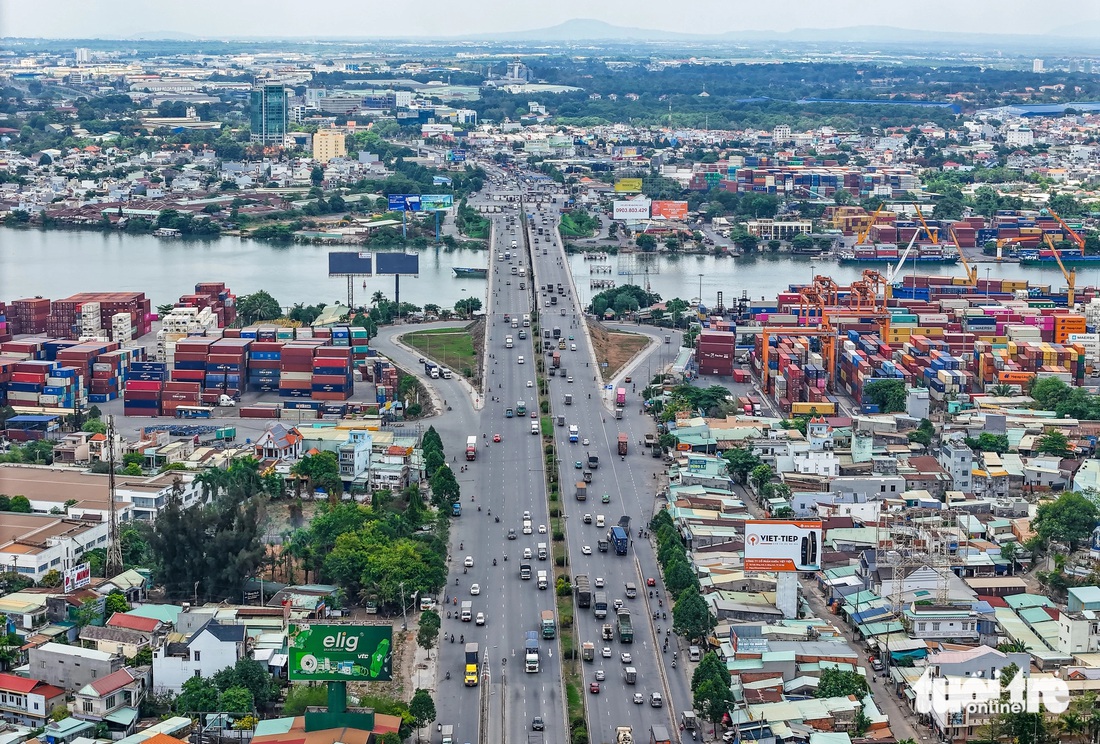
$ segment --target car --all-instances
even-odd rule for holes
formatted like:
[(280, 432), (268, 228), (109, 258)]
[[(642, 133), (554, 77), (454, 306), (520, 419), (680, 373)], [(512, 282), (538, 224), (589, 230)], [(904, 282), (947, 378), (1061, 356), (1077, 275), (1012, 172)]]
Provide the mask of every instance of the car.
[(597, 588), (603, 588), (605, 585), (605, 579), (602, 577), (596, 577), (593, 585)]
[(603, 658), (612, 658), (612, 649), (605, 645), (602, 649), (601, 654)]
[(581, 461), (575, 461), (574, 465), (575, 469), (582, 469), (583, 465)]
[(632, 657), (630, 653), (626, 652), (622, 652), (620, 655), (620, 659), (621, 663), (626, 664), (632, 664)]
[(663, 698), (660, 692), (652, 692), (650, 698), (650, 703), (651, 707), (658, 708), (663, 707)]
[(532, 388), (533, 386), (533, 381), (529, 380), (526, 383), (526, 387), (528, 388)]
[(592, 554), (591, 546), (587, 545), (582, 545), (581, 550), (582, 554), (588, 556)]
[(644, 704), (645, 699), (643, 693), (634, 693), (633, 698), (633, 704)]
[(623, 605), (623, 600), (618, 598), (614, 600), (613, 604), (614, 608), (616, 611), (622, 607)]
[(418, 363), (422, 365), (426, 363), (426, 359), (424, 357), (420, 357), (418, 360)]
[(506, 419), (507, 418), (513, 418), (514, 416), (514, 410), (511, 408), (507, 408), (505, 412)]
[(525, 510), (522, 515), (522, 520), (527, 521), (531, 520), (531, 513), (529, 510)]
[(610, 503), (610, 495), (606, 493), (602, 495), (601, 500), (602, 503), (606, 504)]
[(539, 716), (535, 716), (532, 721), (531, 726), (532, 731), (543, 731), (545, 727), (544, 721), (543, 717)]
[(538, 415), (538, 411), (532, 410), (530, 414), (530, 418), (532, 419), (536, 419)]
[(533, 552), (531, 548), (527, 547), (523, 549), (523, 553), (522, 555), (524, 559), (531, 559), (533, 556)]
[(878, 672), (883, 671), (884, 667), (883, 663), (880, 659), (874, 658), (876, 659), (872, 659), (871, 665), (873, 670)]
[(600, 682), (605, 681), (606, 677), (606, 673), (602, 669), (595, 672), (595, 680)]
[(497, 443), (501, 442), (501, 434), (497, 433), (493, 435), (493, 442)]
[(524, 364), (524, 358), (521, 354), (521, 356), (518, 356), (517, 361), (518, 364)]
[(517, 535), (516, 531), (514, 528), (510, 528), (507, 535), (507, 540), (517, 540)]
[(540, 524), (538, 528), (538, 533), (541, 534), (545, 534), (547, 533), (547, 529), (545, 524)]
[(573, 334), (569, 334), (568, 336), (568, 340), (572, 341), (574, 340), (574, 336)]
[(567, 383), (571, 383), (570, 384), (574, 382), (574, 378), (571, 376), (570, 375), (567, 379)]
[(648, 587), (654, 587), (656, 586), (656, 582), (654, 578), (653, 577), (649, 577), (646, 579), (646, 583)]
[(509, 279), (507, 282), (506, 280), (506, 285), (509, 286), (511, 285), (511, 281)]
[(593, 516), (589, 513), (585, 513), (587, 514), (584, 514), (582, 519), (583, 519), (584, 524), (591, 524), (593, 520)]
[(589, 438), (584, 438), (582, 441), (583, 446), (587, 446), (591, 443), (590, 442)]
[(464, 559), (464, 567), (469, 568), (474, 566), (474, 559), (470, 556), (467, 555)]
[(475, 625), (481, 626), (485, 624), (486, 618), (484, 612), (478, 612), (475, 618)]
[(590, 693), (594, 694), (598, 694), (600, 691), (600, 684), (597, 682), (591, 682), (589, 688)]
[(577, 351), (577, 348), (575, 343), (571, 343), (573, 344), (570, 344), (570, 350), (573, 351)]
[(624, 378), (624, 382), (626, 383), (630, 383), (632, 382), (632, 378), (631, 376), (627, 376)]
[(480, 587), (478, 583), (473, 583), (470, 588), (470, 594), (475, 596), (480, 594)]

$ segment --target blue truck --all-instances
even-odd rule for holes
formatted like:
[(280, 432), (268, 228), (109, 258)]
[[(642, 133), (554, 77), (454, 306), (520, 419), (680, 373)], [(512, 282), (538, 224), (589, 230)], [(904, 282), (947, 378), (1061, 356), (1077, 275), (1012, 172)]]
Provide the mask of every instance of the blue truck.
[(617, 555), (626, 555), (628, 551), (629, 541), (626, 531), (621, 526), (615, 525), (609, 530), (608, 535), (609, 540), (613, 544)]

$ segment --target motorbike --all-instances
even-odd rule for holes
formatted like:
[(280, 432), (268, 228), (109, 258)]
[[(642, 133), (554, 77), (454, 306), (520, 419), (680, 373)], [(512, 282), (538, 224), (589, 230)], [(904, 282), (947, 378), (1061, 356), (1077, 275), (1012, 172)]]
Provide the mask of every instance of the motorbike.
[(499, 516), (495, 517), (495, 522), (498, 523), (500, 522)]
[(493, 561), (493, 565), (494, 567), (497, 566), (497, 561), (494, 557)]
[(445, 678), (448, 680), (450, 679), (450, 671), (446, 672)]
[[(463, 548), (464, 543), (462, 542), (460, 542), (460, 550), (464, 549)], [(651, 595), (652, 597), (652, 594)]]
[(453, 643), (454, 643), (455, 639), (453, 634), (451, 634), (450, 638), (450, 642)]
[(468, 568), (466, 567), (464, 567), (464, 574), (467, 574), (468, 572)]
[(671, 663), (672, 668), (676, 668), (676, 662), (674, 659)]

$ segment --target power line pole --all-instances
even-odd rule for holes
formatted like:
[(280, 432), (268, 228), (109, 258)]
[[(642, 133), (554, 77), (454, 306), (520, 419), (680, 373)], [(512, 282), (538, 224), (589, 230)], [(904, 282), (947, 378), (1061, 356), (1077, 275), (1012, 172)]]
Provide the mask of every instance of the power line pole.
[(116, 435), (113, 416), (109, 416), (107, 429), (109, 470), (108, 477), (109, 499), (109, 511), (108, 542), (105, 569), (105, 574), (107, 578), (115, 577), (123, 571), (123, 560), (118, 525), (118, 517), (116, 503), (116, 495), (115, 472), (116, 467), (115, 454)]

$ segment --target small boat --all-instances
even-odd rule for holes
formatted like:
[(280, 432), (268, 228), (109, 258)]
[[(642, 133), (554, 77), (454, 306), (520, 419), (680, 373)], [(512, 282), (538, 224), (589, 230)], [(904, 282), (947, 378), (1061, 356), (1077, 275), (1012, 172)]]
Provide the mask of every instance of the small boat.
[(488, 268), (478, 268), (452, 267), (452, 270), (457, 277), (462, 278), (487, 278)]

